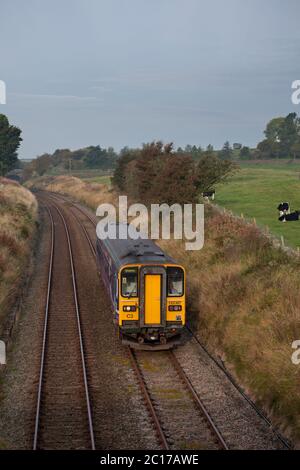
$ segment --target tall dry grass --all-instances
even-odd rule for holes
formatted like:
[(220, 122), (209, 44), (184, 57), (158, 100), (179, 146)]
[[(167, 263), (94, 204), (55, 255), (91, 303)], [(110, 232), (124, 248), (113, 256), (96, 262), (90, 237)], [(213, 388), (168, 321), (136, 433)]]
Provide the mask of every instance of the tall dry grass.
[(55, 176), (57, 177), (48, 176), (46, 177), (42, 177), (27, 183), (27, 187), (31, 189), (40, 189), (59, 193), (64, 195), (68, 195), (78, 200), (95, 211), (98, 205), (104, 202), (113, 203), (116, 201), (116, 193), (105, 184), (95, 183), (89, 183), (75, 177), (69, 176)]
[[(206, 210), (205, 227), (205, 245), (201, 251), (186, 251), (183, 241), (159, 241), (162, 248), (185, 266), (187, 271), (188, 287), (187, 296), (189, 321), (212, 352), (221, 356), (237, 377), (239, 381), (248, 391), (273, 417), (274, 422), (278, 424), (296, 440), (300, 441), (300, 366), (293, 365), (291, 360), (292, 350), (291, 345), (293, 341), (300, 338), (300, 262), (298, 257), (292, 258), (279, 249), (275, 248), (267, 237), (263, 236), (256, 226), (248, 224), (227, 214), (222, 214), (207, 206)], [(59, 177), (51, 180), (43, 180), (42, 185), (45, 189), (70, 195), (94, 209), (102, 202), (115, 202), (118, 195), (103, 185), (92, 185), (71, 177)]]
[(34, 196), (27, 190), (16, 183), (4, 178), (0, 178), (0, 332), (7, 313), (14, 299), (13, 293), (17, 290), (18, 285), (18, 281), (23, 273), (24, 267), (28, 258), (30, 247), (30, 241), (34, 232), (37, 209), (37, 204)]
[(186, 252), (182, 242), (174, 241), (160, 241), (161, 246), (179, 261), (186, 266), (188, 278), (188, 298), (191, 323), (211, 351), (221, 356), (252, 396), (273, 416), (273, 420), (296, 440), (300, 441), (300, 367), (292, 364), (291, 357), (293, 350), (291, 345), (294, 340), (300, 339), (300, 259), (288, 257), (283, 251), (274, 248), (268, 238), (263, 236), (255, 226), (248, 225), (228, 215), (216, 213), (210, 211), (206, 218), (205, 247), (200, 252)]

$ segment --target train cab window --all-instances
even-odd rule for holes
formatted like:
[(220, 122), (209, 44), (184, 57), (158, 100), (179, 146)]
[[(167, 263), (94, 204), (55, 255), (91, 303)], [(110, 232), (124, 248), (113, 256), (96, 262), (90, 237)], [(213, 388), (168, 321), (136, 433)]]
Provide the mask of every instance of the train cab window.
[(167, 284), (168, 296), (179, 297), (179, 296), (183, 296), (184, 290), (184, 273), (182, 269), (180, 268), (174, 267), (171, 267), (167, 268)]
[(138, 293), (138, 272), (137, 268), (126, 268), (122, 270), (121, 279), (121, 288), (122, 296), (125, 297), (137, 297)]

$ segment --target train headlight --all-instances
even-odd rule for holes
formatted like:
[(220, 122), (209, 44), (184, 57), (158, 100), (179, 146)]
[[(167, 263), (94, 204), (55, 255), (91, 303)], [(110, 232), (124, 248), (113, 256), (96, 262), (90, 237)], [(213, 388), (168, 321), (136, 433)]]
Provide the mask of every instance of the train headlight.
[(136, 310), (136, 306), (123, 306), (123, 311), (128, 312), (135, 312)]
[(180, 305), (169, 305), (168, 310), (171, 311), (182, 311), (182, 306)]

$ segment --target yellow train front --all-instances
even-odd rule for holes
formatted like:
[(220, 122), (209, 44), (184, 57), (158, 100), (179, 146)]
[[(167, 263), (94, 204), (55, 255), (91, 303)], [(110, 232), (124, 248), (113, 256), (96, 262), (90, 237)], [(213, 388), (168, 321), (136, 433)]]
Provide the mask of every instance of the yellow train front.
[(179, 343), (179, 336), (185, 324), (186, 311), (185, 296), (185, 269), (164, 253), (153, 241), (142, 239), (135, 240), (107, 239), (103, 240), (97, 239), (97, 262), (98, 268), (110, 298), (113, 312), (113, 319), (118, 328), (123, 343), (139, 349), (168, 349)]

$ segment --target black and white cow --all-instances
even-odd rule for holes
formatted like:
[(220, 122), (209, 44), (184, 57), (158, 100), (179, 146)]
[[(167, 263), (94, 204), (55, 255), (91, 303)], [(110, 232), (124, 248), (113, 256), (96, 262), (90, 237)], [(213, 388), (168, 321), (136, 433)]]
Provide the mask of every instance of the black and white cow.
[(277, 209), (279, 212), (279, 216), (281, 217), (282, 215), (289, 214), (290, 212), (290, 204), (287, 202), (282, 202), (278, 205)]
[(209, 191), (204, 191), (202, 194), (203, 198), (207, 200), (210, 198), (213, 200), (215, 199), (215, 190), (211, 190)]
[(300, 217), (300, 211), (295, 211), (291, 213), (286, 213), (281, 215), (278, 220), (282, 222), (294, 221), (298, 221)]

